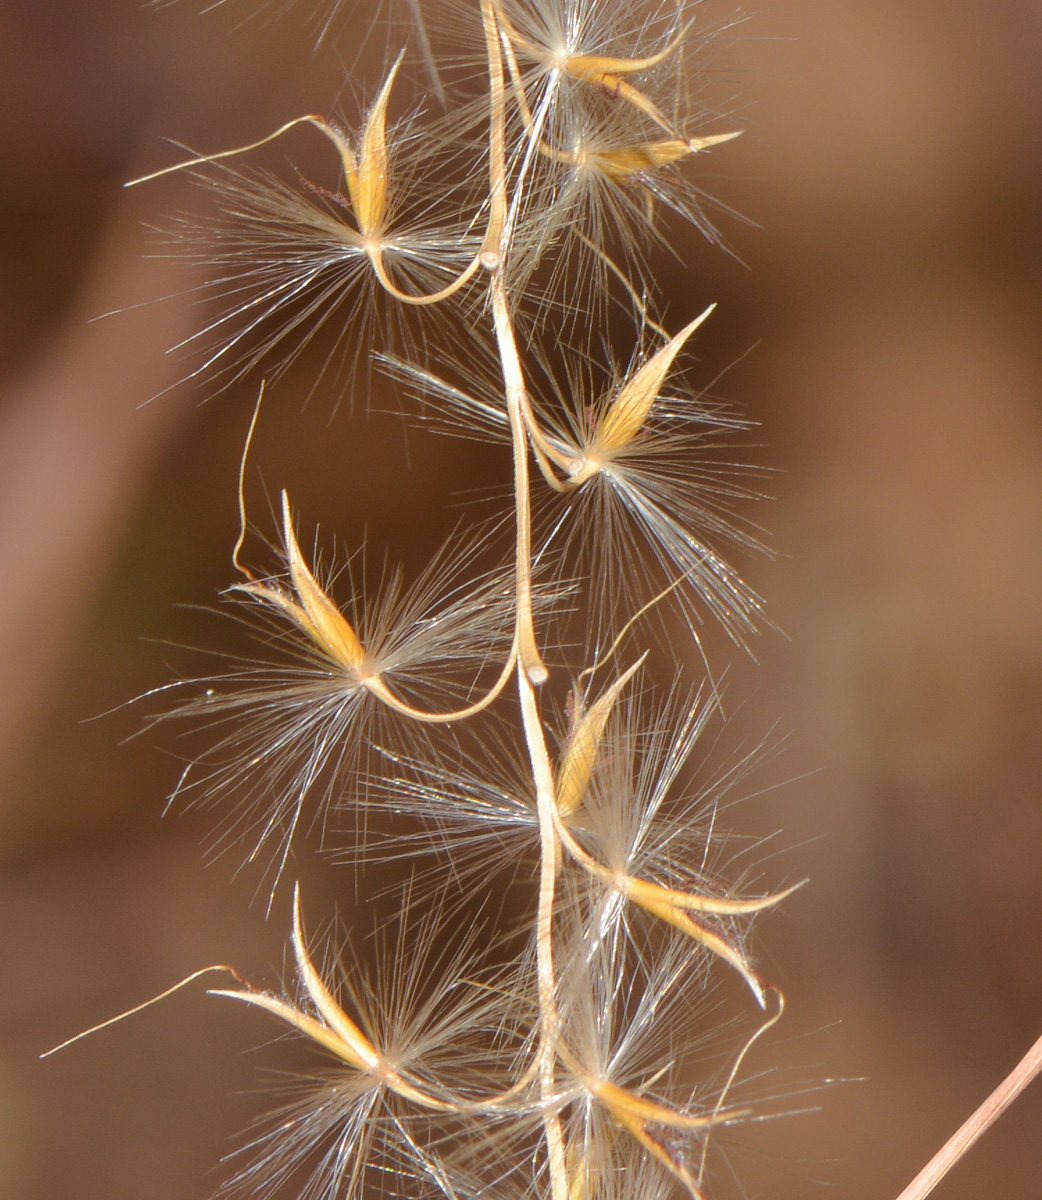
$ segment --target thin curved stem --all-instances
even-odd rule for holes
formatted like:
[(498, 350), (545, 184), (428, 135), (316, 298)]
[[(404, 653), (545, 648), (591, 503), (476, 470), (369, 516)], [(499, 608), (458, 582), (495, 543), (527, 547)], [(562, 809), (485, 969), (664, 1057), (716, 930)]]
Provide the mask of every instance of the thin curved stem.
[(272, 133), (256, 141), (246, 145), (207, 155), (199, 156), (160, 169), (143, 176), (125, 182), (122, 186), (129, 188), (196, 166), (205, 165), (257, 149), (277, 139), (290, 130), (301, 124), (309, 124), (329, 136), (329, 126), (321, 116), (314, 114), (308, 114), (286, 122)]
[(497, 246), (486, 248), (485, 261), (492, 271), (491, 304), (495, 334), (502, 368), (513, 454), (516, 532), (515, 578), (516, 592), (517, 681), (524, 731), (536, 791), (540, 836), (539, 894), (536, 927), (540, 1049), (538, 1059), (540, 1096), (552, 1200), (569, 1200), (570, 1192), (563, 1127), (560, 1119), (555, 1074), (559, 1024), (553, 956), (553, 913), (556, 877), (560, 851), (553, 823), (554, 798), (552, 769), (535, 698), (535, 687), (549, 676), (540, 654), (534, 632), (531, 583), (532, 559), (529, 448), (523, 413), (526, 396), (525, 382), (510, 312), (504, 270), (513, 226), (522, 199), (525, 174), (534, 149), (531, 142), (515, 183), (508, 210), (505, 147), (505, 85), (499, 27), (492, 0), (481, 0), (490, 82), (490, 181), (492, 214), (501, 214), (502, 230)]
[(460, 275), (439, 291), (417, 295), (404, 292), (397, 287), (387, 274), (383, 259), (383, 249), (380, 245), (367, 246), (367, 253), (375, 275), (382, 288), (395, 299), (404, 304), (416, 306), (426, 306), (435, 304), (449, 298), (464, 287), (475, 275), (481, 266), (481, 255), (476, 255)]
[(499, 676), (487, 693), (479, 700), (464, 708), (445, 713), (435, 713), (417, 709), (398, 698), (378, 675), (363, 681), (362, 686), (394, 711), (413, 720), (430, 724), (445, 724), (467, 719), (481, 712), (497, 699), (512, 676), (518, 655), (518, 641), (516, 631), (511, 650)]

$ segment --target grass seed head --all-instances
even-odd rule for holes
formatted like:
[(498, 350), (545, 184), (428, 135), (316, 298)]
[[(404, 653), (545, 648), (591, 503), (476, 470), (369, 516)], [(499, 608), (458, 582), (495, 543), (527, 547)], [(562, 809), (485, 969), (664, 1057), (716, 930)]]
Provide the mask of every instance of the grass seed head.
[[(716, 1128), (746, 1115), (725, 1102), (746, 1050), (722, 1066), (708, 986), (735, 971), (765, 1007), (767, 991), (753, 968), (748, 932), (756, 914), (783, 899), (726, 860), (716, 820), (742, 765), (696, 787), (683, 778), (713, 707), (678, 691), (658, 705), (630, 685), (645, 656), (629, 647), (661, 600), (675, 600), (694, 635), (708, 613), (740, 643), (761, 624), (761, 601), (722, 556), (725, 545), (757, 545), (736, 509), (749, 495), (723, 442), (744, 423), (679, 380), (678, 360), (711, 308), (670, 336), (657, 319), (649, 266), (663, 206), (716, 237), (691, 174), (697, 156), (735, 135), (713, 131), (692, 67), (705, 40), (694, 0), (431, 0), (404, 0), (443, 115), (430, 122), (421, 100), (405, 119), (392, 119), (407, 84), (401, 51), (353, 128), (315, 115), (295, 118), (261, 141), (167, 169), (201, 168), (217, 201), (208, 290), (222, 306), (198, 339), (210, 348), (200, 372), (234, 379), (260, 361), (291, 360), (326, 326), (336, 365), (353, 369), (372, 355), (421, 399), (429, 422), (506, 446), (513, 462), (511, 561), (489, 574), (475, 568), (488, 537), (453, 538), (412, 585), (387, 568), (375, 579), (361, 556), (325, 570), (282, 494), (280, 563), (256, 576), (239, 561), (247, 530), (240, 469), (240, 534), (231, 561), (247, 578), (227, 593), (256, 648), (167, 715), (206, 729), (207, 746), (190, 760), (177, 794), (223, 807), (225, 829), (252, 844), (251, 859), (274, 843), (277, 884), (302, 822), (339, 835), (344, 813), (357, 836), (338, 852), (355, 865), (392, 859), (410, 875), (365, 898), (395, 910), (377, 929), (372, 964), (317, 956), (293, 897), (293, 983), (280, 993), (243, 984), (218, 993), (266, 1013), (307, 1043), (320, 1064), (247, 1148), (228, 1189), (263, 1200), (298, 1191), (305, 1200), (360, 1200), (372, 1193), (469, 1200), (662, 1200), (679, 1187), (703, 1200), (706, 1150)], [(541, 683), (547, 683), (556, 627), (575, 575), (585, 586), (582, 639), (595, 658), (572, 685), (572, 710), (555, 756)], [(337, 179), (288, 183), (226, 166), (303, 125), (321, 133)], [(450, 10), (483, 54), (473, 77), (461, 57), (443, 74), (426, 23)], [(620, 296), (636, 317), (628, 368), (608, 351), (607, 306)], [(520, 711), (512, 725), (492, 706), (515, 678)], [(579, 685), (615, 657), (615, 682)], [(519, 926), (507, 899), (523, 889), (530, 903)], [(541, 349), (553, 313), (561, 316), (554, 350)]]

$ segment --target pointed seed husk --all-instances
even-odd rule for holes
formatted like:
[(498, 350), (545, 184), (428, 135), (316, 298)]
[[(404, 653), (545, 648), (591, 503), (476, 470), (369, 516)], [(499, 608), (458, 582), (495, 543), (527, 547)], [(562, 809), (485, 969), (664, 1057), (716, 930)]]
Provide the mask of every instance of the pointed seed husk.
[(285, 545), (292, 582), (300, 602), (301, 613), (295, 612), (296, 605), (291, 601), (280, 599), (279, 603), (304, 629), (319, 648), (335, 663), (350, 671), (361, 671), (364, 659), (364, 649), (354, 630), (337, 607), (316, 582), (302, 555), (293, 530), (291, 514), (287, 493), (282, 491), (282, 502)]
[(363, 133), (358, 161), (357, 180), (357, 194), (354, 198), (355, 212), (360, 231), (367, 236), (378, 236), (384, 231), (388, 209), (389, 175), (389, 160), (386, 138), (386, 113), (394, 80), (404, 55), (404, 50), (393, 65), (368, 115)]
[(590, 780), (605, 727), (615, 703), (627, 683), (646, 658), (646, 653), (614, 683), (579, 720), (563, 756), (558, 773), (556, 793), (558, 810), (566, 818), (579, 808)]
[(694, 331), (705, 321), (715, 308), (713, 303), (661, 348), (628, 379), (605, 412), (597, 428), (596, 441), (601, 450), (615, 452), (627, 446), (642, 428), (675, 358)]

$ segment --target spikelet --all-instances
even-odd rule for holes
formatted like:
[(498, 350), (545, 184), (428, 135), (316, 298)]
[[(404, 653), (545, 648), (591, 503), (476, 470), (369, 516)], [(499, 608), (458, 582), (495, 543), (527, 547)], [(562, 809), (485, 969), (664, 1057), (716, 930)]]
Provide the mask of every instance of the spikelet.
[[(557, 829), (564, 859), (559, 883), (599, 915), (593, 923), (603, 931), (642, 924), (687, 940), (692, 961), (698, 960), (697, 950), (737, 971), (763, 1008), (766, 992), (746, 950), (750, 923), (757, 913), (772, 908), (797, 888), (759, 895), (750, 888), (725, 883), (720, 861), (727, 834), (718, 827), (718, 812), (751, 765), (743, 762), (693, 793), (677, 785), (717, 705), (671, 698), (653, 715), (644, 702), (624, 694), (639, 666), (637, 662), (576, 716), (562, 742), (555, 783)], [(491, 731), (484, 732), (485, 758), (457, 758), (449, 765), (387, 754), (400, 772), (386, 772), (384, 804), (421, 822), (429, 832), (422, 838), (387, 839), (379, 848), (382, 859), (436, 854), (441, 863), (412, 876), (437, 887), (448, 869), (464, 896), (478, 891), (481, 879), (535, 878), (539, 831), (538, 805), (530, 778), (505, 741), (489, 754)]]
[[(211, 992), (264, 1011), (306, 1039), (324, 1063), (295, 1082), (289, 1099), (232, 1159), (238, 1165), (221, 1194), (272, 1196), (290, 1182), (302, 1188), (301, 1195), (347, 1199), (367, 1193), (391, 1172), (410, 1185), (412, 1195), (464, 1193), (474, 1162), (487, 1153), (498, 1128), (509, 1117), (531, 1132), (530, 1102), (525, 1094), (489, 1106), (516, 1055), (527, 1052), (516, 1031), (520, 1014), (513, 996), (520, 983), (517, 968), (480, 970), (477, 960), (478, 927), (446, 943), (442, 914), (435, 903), (418, 914), (407, 899), (398, 928), (380, 938), (372, 964), (340, 964), (338, 981), (314, 963), (304, 934), (298, 888), (295, 894), (292, 944), (296, 975), (296, 995), (277, 994), (249, 987)], [(502, 1158), (487, 1163), (484, 1181), (503, 1173)]]
[[(447, 180), (447, 158), (405, 118), (390, 126), (388, 112), (402, 55), (397, 56), (355, 135), (347, 132), (337, 123), (317, 116), (298, 117), (257, 143), (176, 164), (133, 182), (142, 183), (163, 174), (188, 169), (213, 199), (214, 215), (205, 219), (185, 217), (167, 227), (168, 253), (196, 263), (204, 278), (198, 289), (218, 311), (204, 327), (173, 349), (202, 352), (202, 361), (187, 375), (228, 385), (263, 364), (268, 381), (276, 379), (313, 343), (323, 351), (318, 374), (351, 387), (368, 376), (366, 364), (373, 345), (419, 347), (424, 323), (415, 310), (462, 293), (477, 271), (481, 234), (475, 228), (468, 184), (466, 201)], [(301, 126), (316, 128), (333, 148), (339, 170), (322, 185), (302, 177), (292, 184), (270, 173), (232, 169), (226, 160), (247, 154)], [(443, 310), (438, 319), (452, 321)]]
[(630, 938), (617, 929), (592, 937), (588, 924), (576, 914), (563, 950), (561, 1016), (567, 1075), (576, 1093), (568, 1118), (568, 1144), (572, 1151), (571, 1173), (579, 1194), (610, 1196), (612, 1179), (642, 1180), (652, 1194), (675, 1194), (678, 1183), (696, 1200), (703, 1200), (702, 1179), (707, 1142), (715, 1130), (745, 1119), (749, 1111), (727, 1103), (726, 1084), (703, 1065), (720, 1053), (719, 1029), (704, 1009), (705, 985), (699, 966), (681, 947), (674, 945), (651, 967)]
[[(714, 703), (684, 702), (676, 696), (651, 717), (640, 698), (624, 697), (617, 707), (622, 688), (610, 688), (604, 694), (609, 712), (592, 705), (565, 754), (564, 767), (581, 738), (584, 786), (566, 792), (566, 805), (558, 807), (563, 847), (587, 877), (578, 883), (593, 888), (600, 929), (631, 923), (640, 912), (697, 945), (739, 973), (763, 1008), (766, 994), (747, 954), (748, 924), (756, 913), (773, 907), (796, 888), (769, 895), (748, 895), (747, 888), (721, 884), (720, 852), (727, 838), (716, 828), (718, 809), (743, 776), (741, 769), (726, 773), (696, 794), (686, 793), (676, 784), (715, 709)], [(559, 794), (566, 774), (559, 772)]]
[(509, 575), (472, 576), (468, 569), (481, 541), (450, 542), (408, 589), (398, 571), (388, 573), (368, 592), (350, 568), (334, 583), (350, 595), (346, 611), (333, 601), (329, 584), (320, 585), (300, 549), (286, 495), (282, 495), (285, 574), (237, 585), (227, 593), (239, 618), (262, 644), (262, 652), (236, 662), (231, 671), (191, 681), (192, 697), (158, 718), (207, 727), (211, 744), (192, 760), (170, 801), (218, 805), (224, 814), (219, 843), (246, 840), (252, 860), (271, 845), (275, 848), (277, 879), (299, 824), (324, 826), (331, 811), (365, 807), (366, 795), (351, 785), (374, 740), (408, 747), (427, 742), (425, 722), (411, 713), (442, 717), (482, 696), (477, 683), (510, 660), (512, 606)]
[[(649, 243), (661, 243), (655, 209), (666, 208), (700, 229), (713, 242), (721, 239), (706, 210), (713, 205), (696, 184), (693, 169), (695, 157), (739, 135), (737, 130), (705, 128), (717, 115), (689, 101), (691, 61), (712, 37), (696, 26), (696, 5), (682, 1), (634, 7), (587, 0), (543, 4), (536, 0), (499, 0), (495, 3), (510, 80), (519, 144), (532, 139), (538, 150), (517, 249), (522, 280), (562, 235), (568, 242), (556, 258), (544, 303), (567, 286), (589, 286), (594, 305), (617, 276), (625, 282), (635, 269), (638, 292), (649, 275), (646, 254)], [(538, 130), (535, 115), (545, 108), (546, 119)]]
[[(629, 369), (615, 376), (597, 397), (597, 375), (588, 360), (573, 351), (567, 356), (565, 378), (547, 364), (532, 374), (530, 437), (547, 485), (536, 487), (535, 501), (545, 545), (559, 550), (573, 573), (597, 581), (586, 598), (597, 630), (610, 642), (618, 628), (658, 595), (680, 610), (697, 642), (706, 614), (716, 619), (736, 643), (744, 646), (765, 622), (762, 600), (721, 553), (728, 544), (749, 551), (763, 551), (754, 529), (738, 515), (739, 504), (759, 497), (741, 478), (752, 470), (736, 465), (728, 454), (730, 437), (745, 424), (725, 407), (687, 389), (677, 378), (677, 360), (690, 338), (712, 311), (712, 306), (649, 355), (636, 353)], [(440, 374), (440, 364), (427, 369), (385, 355), (381, 366), (418, 398), (431, 428), (444, 433), (492, 441), (508, 438), (508, 418), (483, 354), (471, 356), (458, 384)]]
[(631, 582), (640, 575), (639, 561), (657, 563), (653, 593), (672, 586), (695, 635), (705, 612), (716, 618), (736, 642), (742, 644), (759, 628), (763, 603), (719, 552), (722, 542), (757, 550), (759, 542), (735, 520), (734, 502), (756, 495), (737, 482), (737, 469), (721, 459), (719, 437), (734, 429), (734, 418), (720, 418), (697, 398), (668, 384), (677, 354), (712, 309), (692, 321), (651, 356), (638, 360), (598, 404), (587, 403), (588, 390), (574, 384), (563, 408), (551, 418), (552, 445), (563, 468), (563, 503), (570, 504), (570, 493), (579, 492), (575, 521), (561, 526), (566, 542), (583, 546), (597, 578), (610, 571), (619, 586), (601, 605), (605, 620), (617, 625), (622, 607), (611, 604), (617, 596), (632, 612), (650, 598)]

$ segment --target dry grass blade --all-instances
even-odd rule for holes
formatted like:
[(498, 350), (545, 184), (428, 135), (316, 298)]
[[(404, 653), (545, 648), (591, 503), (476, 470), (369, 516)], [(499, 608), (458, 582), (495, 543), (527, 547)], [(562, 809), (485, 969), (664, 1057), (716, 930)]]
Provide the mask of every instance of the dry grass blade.
[(955, 1133), (907, 1187), (898, 1196), (897, 1200), (925, 1200), (945, 1176), (1042, 1071), (1042, 1038), (1039, 1038), (1008, 1076)]

